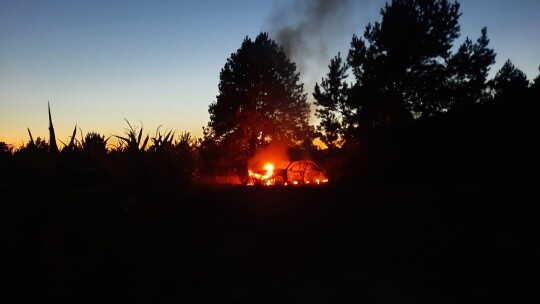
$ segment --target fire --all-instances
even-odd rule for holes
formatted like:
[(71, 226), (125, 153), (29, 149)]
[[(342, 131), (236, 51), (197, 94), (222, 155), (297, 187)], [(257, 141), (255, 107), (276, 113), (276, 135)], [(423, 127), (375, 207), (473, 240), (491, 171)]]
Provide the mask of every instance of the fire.
[(261, 181), (268, 186), (272, 185), (273, 183), (274, 182), (270, 179), (273, 178), (274, 170), (274, 165), (270, 163), (266, 163), (266, 164), (263, 169), (267, 171), (263, 174), (258, 173), (254, 172), (250, 169), (251, 170), (248, 170), (249, 177), (251, 178), (249, 183), (247, 184), (250, 185), (254, 185), (254, 180), (259, 180)]
[(328, 179), (320, 167), (312, 161), (302, 160), (298, 161), (288, 161), (266, 162), (264, 166), (261, 166), (262, 162), (248, 169), (248, 176), (246, 182), (247, 186), (260, 185), (268, 186), (279, 185), (283, 186), (292, 185), (320, 185), (328, 183)]

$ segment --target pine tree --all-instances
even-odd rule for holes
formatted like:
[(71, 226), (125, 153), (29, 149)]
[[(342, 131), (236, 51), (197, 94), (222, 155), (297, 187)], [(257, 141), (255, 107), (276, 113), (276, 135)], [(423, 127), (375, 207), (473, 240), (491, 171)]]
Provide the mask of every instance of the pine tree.
[(289, 60), (282, 47), (270, 38), (267, 33), (261, 33), (253, 40), (247, 36), (238, 50), (230, 56), (220, 73), (219, 92), (216, 101), (209, 106), (210, 121), (205, 129), (205, 140), (215, 141), (224, 153), (228, 153), (229, 162), (238, 163), (245, 162), (255, 151), (258, 147), (263, 146), (273, 141), (281, 141), (291, 145), (301, 144), (305, 139), (312, 137), (312, 128), (309, 124), (310, 109), (303, 86), (299, 81), (300, 74), (296, 70), (296, 65)]

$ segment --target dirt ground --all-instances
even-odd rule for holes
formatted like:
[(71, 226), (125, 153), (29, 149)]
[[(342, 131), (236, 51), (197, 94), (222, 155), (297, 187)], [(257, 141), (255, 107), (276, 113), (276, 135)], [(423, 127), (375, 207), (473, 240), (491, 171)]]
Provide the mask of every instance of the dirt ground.
[(53, 301), (57, 303), (108, 303), (131, 302), (158, 303), (523, 303), (534, 303), (540, 299), (539, 195), (535, 187), (523, 185), (361, 185), (311, 187), (247, 187), (243, 186), (201, 187), (162, 195), (155, 193), (134, 193), (118, 191), (58, 194), (53, 197), (39, 193), (17, 193), (5, 195), (6, 200), (2, 205), (4, 218), (3, 265), (3, 303), (32, 303)]

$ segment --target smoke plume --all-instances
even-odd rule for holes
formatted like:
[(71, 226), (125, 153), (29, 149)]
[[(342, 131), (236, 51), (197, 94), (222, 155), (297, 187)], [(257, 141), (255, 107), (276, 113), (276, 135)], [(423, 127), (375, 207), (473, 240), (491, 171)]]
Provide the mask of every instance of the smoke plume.
[(351, 0), (297, 0), (288, 2), (284, 6), (276, 7), (270, 17), (270, 34), (284, 49), (289, 58), (296, 63), (305, 83), (312, 84), (325, 74), (318, 75), (318, 71), (327, 67), (331, 58), (335, 55), (336, 43), (341, 48), (348, 48), (347, 44), (343, 45), (344, 38), (350, 39), (354, 30), (352, 23), (352, 5)]

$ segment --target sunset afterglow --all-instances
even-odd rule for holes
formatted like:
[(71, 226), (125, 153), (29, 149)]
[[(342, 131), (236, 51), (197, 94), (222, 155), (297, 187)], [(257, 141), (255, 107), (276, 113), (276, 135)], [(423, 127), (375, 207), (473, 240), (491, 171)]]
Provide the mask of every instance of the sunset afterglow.
[[(261, 31), (269, 31), (272, 36), (280, 26), (303, 22), (298, 11), (288, 7), (289, 1), (169, 1), (155, 3), (114, 1), (1, 1), (0, 7), (0, 140), (16, 146), (28, 142), (27, 126), (36, 136), (47, 137), (47, 102), (50, 102), (58, 138), (66, 142), (76, 124), (84, 133), (95, 131), (108, 136), (122, 133), (126, 126), (124, 118), (152, 133), (160, 126), (180, 132), (186, 131), (197, 137), (202, 137), (202, 127), (208, 123), (208, 105), (215, 100), (218, 90), (219, 73), (230, 54), (236, 51), (244, 37), (253, 36)], [(492, 76), (509, 57), (531, 80), (537, 75), (540, 50), (540, 3), (534, 0), (511, 2), (499, 0), (495, 1), (463, 1), (461, 18), (462, 40), (468, 37), (476, 39), (482, 26), (487, 26), (491, 45), (496, 50), (497, 60), (490, 72)], [(315, 82), (325, 75), (329, 59), (339, 51), (346, 53), (353, 32), (361, 33), (365, 24), (378, 20), (380, 9), (386, 1), (351, 1), (346, 20), (326, 33), (318, 29), (319, 36), (305, 42), (311, 47), (313, 43), (327, 44), (317, 49), (326, 50), (312, 58), (306, 52), (302, 57), (292, 54), (292, 59), (299, 62), (301, 75), (309, 101), (313, 101), (311, 94)], [(277, 24), (273, 23), (278, 12), (287, 21)]]

